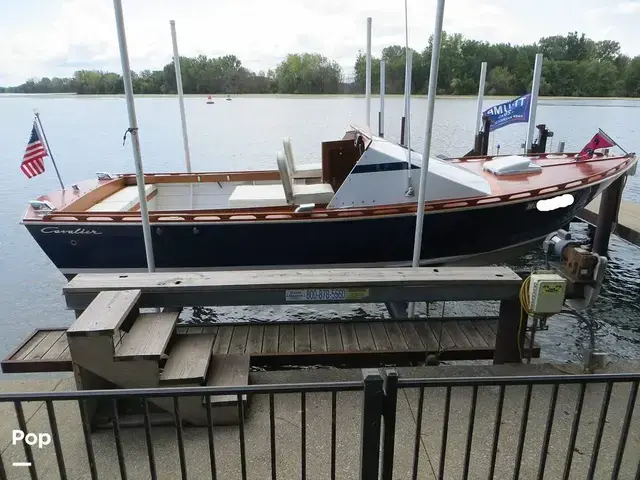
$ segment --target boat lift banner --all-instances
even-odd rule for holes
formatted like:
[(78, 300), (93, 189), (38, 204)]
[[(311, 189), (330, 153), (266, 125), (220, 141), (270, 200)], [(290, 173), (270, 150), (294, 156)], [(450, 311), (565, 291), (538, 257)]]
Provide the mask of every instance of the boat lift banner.
[(529, 118), (531, 99), (531, 94), (527, 94), (518, 98), (492, 107), (484, 111), (482, 114), (488, 116), (491, 122), (490, 127), (490, 131), (494, 131), (505, 126), (515, 123), (529, 122)]

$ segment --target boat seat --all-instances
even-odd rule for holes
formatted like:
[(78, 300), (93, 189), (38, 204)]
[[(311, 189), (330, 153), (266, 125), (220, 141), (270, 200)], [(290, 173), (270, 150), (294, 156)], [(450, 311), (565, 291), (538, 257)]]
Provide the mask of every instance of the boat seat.
[(280, 151), (277, 154), (277, 162), (286, 198), (288, 204), (292, 205), (311, 204), (328, 204), (334, 196), (334, 191), (330, 184), (321, 183), (317, 184), (300, 184), (294, 183), (287, 159), (284, 152)]
[(283, 139), (283, 145), (285, 157), (287, 161), (288, 167), (291, 174), (292, 178), (296, 179), (303, 178), (318, 178), (322, 177), (322, 163), (313, 163), (296, 165), (295, 159), (292, 150), (291, 139), (287, 137)]
[[(139, 204), (139, 199), (137, 185), (132, 185), (130, 186), (126, 186), (88, 209), (87, 211), (94, 212), (101, 212), (105, 211), (110, 212), (125, 212), (130, 211)], [(158, 189), (157, 188), (156, 184), (145, 184), (145, 193), (147, 198)]]
[(229, 198), (229, 208), (264, 207), (309, 204), (328, 204), (334, 196), (334, 191), (330, 184), (309, 184), (295, 183), (293, 179), (284, 153), (280, 150), (277, 154), (277, 161), (282, 183), (273, 185), (240, 185), (236, 187)]
[(235, 188), (229, 198), (229, 208), (235, 208), (259, 207), (280, 206), (286, 206), (288, 204), (282, 184), (274, 184), (272, 185), (240, 185)]

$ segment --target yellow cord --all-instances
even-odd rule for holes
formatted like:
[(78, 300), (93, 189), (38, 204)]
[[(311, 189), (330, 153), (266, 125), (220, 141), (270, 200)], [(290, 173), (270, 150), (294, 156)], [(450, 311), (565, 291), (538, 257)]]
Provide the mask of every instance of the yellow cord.
[[(530, 301), (528, 293), (530, 281), (531, 277), (529, 275), (522, 283), (519, 294), (519, 297), (522, 308), (520, 314), (520, 322), (518, 328), (517, 343), (520, 357), (523, 358), (522, 346), (520, 340), (523, 326), (528, 318), (528, 316), (531, 312), (530, 307)], [(523, 313), (523, 309), (527, 314), (527, 319), (525, 319)]]

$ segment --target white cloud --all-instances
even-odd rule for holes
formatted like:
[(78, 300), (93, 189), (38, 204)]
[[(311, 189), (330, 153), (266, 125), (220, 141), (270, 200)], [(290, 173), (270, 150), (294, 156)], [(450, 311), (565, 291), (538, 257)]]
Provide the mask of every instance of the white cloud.
[[(404, 1), (370, 0), (366, 2), (347, 2), (341, 0), (123, 0), (130, 60), (133, 70), (160, 68), (171, 60), (170, 19), (176, 20), (181, 55), (210, 55), (236, 54), (247, 67), (255, 70), (272, 68), (289, 52), (316, 51), (338, 61), (347, 71), (351, 70), (358, 50), (365, 48), (366, 16), (373, 17), (373, 53), (378, 55), (385, 46), (404, 43)], [(3, 39), (0, 43), (0, 85), (21, 83), (30, 76), (65, 76), (80, 68), (120, 71), (119, 53), (112, 2), (108, 0), (22, 0), (4, 5), (0, 25)], [(507, 0), (447, 0), (444, 27), (448, 32), (459, 32), (470, 38), (494, 42), (531, 43), (543, 36), (563, 34), (575, 28), (598, 40), (607, 36), (622, 43), (623, 51), (632, 54), (640, 54), (640, 42), (635, 34), (634, 13), (638, 12), (638, 2), (625, 1), (609, 11), (588, 13), (602, 4), (597, 0), (541, 0), (533, 10), (530, 3)], [(409, 0), (410, 45), (420, 51), (425, 47), (434, 28), (435, 0)], [(571, 28), (567, 26), (566, 17), (575, 20)], [(612, 32), (605, 29), (609, 24), (617, 26)]]

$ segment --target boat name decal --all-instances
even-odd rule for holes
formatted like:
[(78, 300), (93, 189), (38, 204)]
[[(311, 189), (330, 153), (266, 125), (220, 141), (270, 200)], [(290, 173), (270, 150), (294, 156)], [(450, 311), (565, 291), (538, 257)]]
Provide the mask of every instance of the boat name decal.
[(45, 227), (41, 229), (41, 233), (48, 234), (59, 234), (82, 235), (100, 235), (103, 233), (96, 230), (90, 229), (81, 228), (69, 229), (65, 229), (58, 227)]

